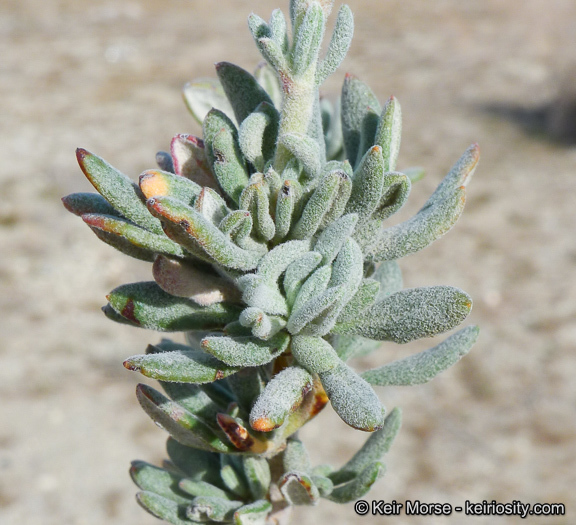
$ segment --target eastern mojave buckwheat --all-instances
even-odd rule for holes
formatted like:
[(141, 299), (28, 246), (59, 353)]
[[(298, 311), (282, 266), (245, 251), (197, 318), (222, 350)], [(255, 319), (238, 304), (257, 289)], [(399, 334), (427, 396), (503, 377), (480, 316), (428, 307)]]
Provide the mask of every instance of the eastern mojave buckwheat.
[[(136, 393), (143, 410), (170, 434), (167, 444), (168, 461), (160, 468), (142, 461), (132, 462), (131, 476), (140, 489), (138, 501), (149, 513), (174, 524), (225, 522), (240, 524), (287, 523), (291, 505), (315, 505), (321, 497), (343, 504), (358, 499), (384, 474), (383, 457), (400, 428), (401, 414), (397, 407), (387, 414), (372, 386), (409, 385), (427, 382), (469, 352), (479, 332), (473, 325), (460, 330), (433, 348), (359, 374), (345, 363), (353, 356), (371, 353), (384, 341), (402, 343), (446, 332), (461, 324), (472, 308), (472, 299), (455, 287), (437, 286), (404, 289), (397, 259), (424, 248), (451, 229), (463, 210), (467, 185), (479, 160), (478, 146), (472, 145), (455, 164), (419, 212), (409, 220), (388, 228), (384, 221), (402, 207), (422, 170), (396, 170), (401, 131), (401, 108), (393, 96), (382, 106), (368, 86), (354, 76), (346, 75), (340, 100), (335, 106), (319, 95), (319, 85), (339, 67), (349, 48), (354, 28), (350, 7), (341, 6), (325, 57), (320, 51), (333, 0), (291, 0), (289, 8), (290, 32), (284, 13), (275, 9), (268, 23), (253, 13), (247, 23), (264, 61), (253, 74), (226, 61), (216, 64), (217, 79), (189, 83), (184, 90), (186, 104), (203, 129), (203, 138), (182, 134), (173, 137), (170, 152), (157, 153), (158, 168), (144, 171), (137, 184), (96, 155), (78, 148), (79, 166), (99, 193), (75, 193), (62, 199), (68, 211), (80, 216), (99, 238), (125, 254), (152, 263), (152, 281), (122, 285), (110, 292), (104, 314), (116, 322), (163, 332), (185, 332), (186, 345), (165, 339), (123, 362), (125, 367), (160, 381), (164, 394), (142, 383)], [(341, 469), (313, 465), (296, 432), (329, 403), (347, 425), (373, 434)]]

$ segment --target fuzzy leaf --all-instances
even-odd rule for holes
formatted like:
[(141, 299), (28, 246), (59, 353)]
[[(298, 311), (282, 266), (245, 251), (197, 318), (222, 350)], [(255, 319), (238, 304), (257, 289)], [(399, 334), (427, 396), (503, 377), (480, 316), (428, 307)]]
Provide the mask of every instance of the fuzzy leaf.
[[(336, 286), (328, 289), (319, 295), (313, 298), (297, 309), (292, 312), (288, 321), (287, 330), (293, 335), (297, 334), (305, 327), (323, 314), (333, 305), (342, 299), (346, 292), (344, 286)], [(313, 334), (317, 336), (322, 334)]]
[(78, 216), (89, 214), (108, 215), (120, 218), (122, 218), (122, 216), (106, 199), (99, 194), (93, 193), (74, 193), (62, 198), (63, 204), (68, 211)]
[(124, 367), (130, 370), (141, 372), (144, 376), (163, 381), (169, 381), (185, 383), (206, 383), (221, 379), (237, 372), (240, 368), (228, 366), (209, 355), (197, 350), (179, 350), (169, 352), (153, 353), (146, 355), (139, 355), (133, 356), (124, 361)]
[(335, 259), (345, 242), (353, 233), (358, 221), (358, 215), (354, 213), (350, 213), (341, 217), (329, 225), (319, 236), (314, 247), (314, 251), (319, 252), (323, 257), (322, 264), (330, 264)]
[(310, 247), (310, 243), (307, 239), (303, 241), (289, 241), (276, 247), (266, 254), (260, 261), (257, 270), (257, 274), (263, 277), (268, 283), (275, 283), (288, 266), (308, 252)]
[(122, 285), (110, 292), (108, 299), (111, 306), (116, 312), (141, 327), (161, 331), (209, 330), (220, 328), (238, 317), (240, 308), (224, 303), (220, 303), (205, 307), (200, 307), (190, 300), (173, 296), (165, 292), (154, 282), (142, 282)]
[(242, 461), (246, 478), (253, 498), (256, 500), (262, 499), (266, 496), (271, 480), (270, 468), (267, 460), (263, 458), (250, 456), (243, 456)]
[(261, 103), (255, 111), (246, 117), (242, 123), (239, 130), (239, 145), (246, 159), (259, 171), (264, 171), (265, 165), (267, 161), (273, 158), (275, 150), (279, 121), (279, 115), (276, 109), (270, 104), (266, 103)]
[(184, 100), (189, 110), (198, 123), (202, 125), (207, 115), (213, 108), (222, 112), (233, 118), (234, 113), (231, 105), (226, 96), (223, 88), (219, 81), (215, 79), (202, 79), (194, 82), (188, 83), (184, 86), (183, 92)]
[(287, 301), (292, 305), (303, 283), (322, 261), (322, 256), (320, 253), (313, 251), (305, 254), (288, 266), (285, 273), (283, 281), (283, 285)]
[(248, 183), (249, 177), (245, 166), (244, 159), (238, 144), (237, 134), (231, 132), (227, 129), (223, 127), (214, 137), (212, 143), (212, 149), (214, 157), (213, 170), (219, 184), (222, 189), (235, 203), (239, 202), (241, 192)]
[(470, 349), (477, 339), (479, 330), (476, 326), (470, 326), (459, 331), (435, 347), (411, 356), (395, 361), (383, 366), (363, 373), (362, 377), (371, 384), (380, 386), (397, 385), (412, 385), (426, 383), (461, 359)]
[(171, 437), (167, 440), (166, 448), (168, 455), (173, 464), (188, 478), (193, 480), (204, 481), (211, 484), (216, 484), (221, 483), (219, 472), (220, 464), (219, 455), (214, 453), (189, 447), (182, 444)]
[(230, 212), (224, 200), (217, 192), (210, 188), (204, 187), (199, 193), (194, 202), (194, 209), (213, 224), (218, 227), (221, 222)]
[(299, 364), (311, 373), (317, 374), (331, 370), (339, 365), (341, 361), (337, 354), (330, 344), (324, 338), (299, 335), (294, 337), (292, 341), (292, 354)]
[(355, 478), (351, 481), (335, 488), (328, 497), (329, 500), (339, 503), (346, 503), (357, 500), (367, 494), (374, 483), (384, 475), (386, 468), (381, 462), (375, 462), (368, 466)]
[(172, 139), (170, 148), (174, 166), (174, 173), (190, 180), (202, 187), (210, 187), (215, 190), (220, 189), (213, 175), (206, 156), (204, 141), (195, 136), (184, 134), (178, 134)]
[(127, 219), (155, 234), (162, 234), (162, 229), (158, 220), (151, 216), (141, 198), (139, 187), (125, 175), (99, 157), (83, 149), (77, 148), (76, 154), (79, 165), (88, 179), (100, 194), (119, 212)]
[(271, 14), (269, 27), (270, 27), (271, 36), (276, 43), (280, 46), (285, 53), (288, 51), (289, 45), (287, 30), (287, 25), (285, 17), (283, 13), (280, 9), (275, 9)]
[(281, 144), (287, 148), (300, 162), (305, 173), (308, 179), (313, 179), (317, 177), (320, 172), (322, 165), (319, 147), (317, 142), (313, 139), (307, 136), (297, 133), (282, 134), (279, 140)]
[(293, 471), (285, 474), (280, 478), (279, 487), (282, 494), (289, 504), (294, 505), (316, 505), (319, 500), (319, 494), (318, 489), (310, 477), (302, 472)]
[(373, 433), (366, 441), (360, 450), (340, 469), (327, 475), (335, 485), (347, 482), (362, 474), (365, 469), (376, 462), (382, 459), (383, 455), (387, 453), (401, 426), (402, 413), (399, 408), (394, 408), (386, 418), (384, 422), (384, 426), (379, 430)]
[(320, 62), (316, 76), (316, 81), (317, 85), (322, 84), (327, 77), (336, 71), (345, 57), (350, 47), (354, 30), (354, 24), (352, 10), (346, 5), (342, 5), (339, 11), (334, 30), (325, 58)]
[(378, 281), (371, 279), (364, 279), (360, 284), (357, 291), (347, 304), (344, 307), (337, 318), (337, 322), (340, 323), (353, 320), (359, 317), (370, 306), (374, 303), (378, 295), (380, 288), (380, 284)]
[(267, 516), (272, 510), (272, 505), (266, 500), (259, 500), (246, 505), (237, 510), (234, 515), (234, 525), (264, 525)]
[(472, 299), (464, 292), (456, 288), (447, 286), (434, 286), (408, 289), (395, 293), (374, 304), (360, 319), (343, 323), (334, 327), (334, 332), (343, 334), (358, 335), (382, 341), (393, 341), (399, 343), (404, 343), (424, 337), (428, 337), (448, 331), (462, 322), (470, 312), (472, 305)]
[(209, 306), (216, 303), (225, 302), (239, 303), (240, 299), (239, 292), (232, 282), (205, 272), (202, 268), (177, 259), (173, 259), (159, 255), (154, 262), (152, 270), (155, 281), (162, 289), (171, 295), (182, 297), (188, 297), (201, 306)]
[(268, 314), (284, 316), (288, 314), (288, 307), (284, 297), (276, 284), (267, 284), (264, 278), (259, 275), (253, 274), (248, 274), (241, 277), (236, 281), (243, 293), (242, 297), (244, 302), (249, 306), (261, 309)]
[(379, 146), (372, 146), (363, 157), (354, 175), (351, 195), (346, 207), (346, 213), (357, 213), (361, 223), (370, 218), (372, 214), (376, 209), (381, 198), (384, 185), (384, 162), (382, 156), (382, 148)]
[(172, 473), (143, 461), (133, 461), (130, 470), (130, 474), (133, 481), (140, 489), (151, 492), (180, 504), (189, 504), (190, 500), (186, 496), (179, 488), (178, 484), (182, 478)]
[(263, 241), (268, 241), (274, 237), (275, 231), (275, 224), (269, 212), (270, 209), (269, 198), (266, 191), (264, 182), (258, 182), (247, 185), (243, 190), (240, 196), (239, 203), (240, 208), (246, 210), (250, 211), (252, 217), (254, 222), (254, 231)]
[(215, 431), (202, 420), (179, 405), (165, 397), (161, 393), (146, 385), (138, 384), (136, 392), (137, 398), (143, 409), (153, 421), (166, 430), (175, 439), (181, 444), (206, 451), (219, 452), (228, 452), (232, 449), (219, 439)]
[(296, 311), (312, 299), (323, 293), (327, 288), (331, 278), (332, 270), (331, 266), (325, 265), (314, 271), (302, 285), (296, 297), (292, 306), (292, 310)]
[(286, 321), (283, 317), (277, 316), (268, 316), (265, 312), (258, 308), (248, 307), (241, 313), (239, 320), (242, 325), (247, 327), (251, 327), (254, 336), (260, 339), (267, 340), (285, 327)]
[(227, 62), (221, 62), (216, 64), (216, 69), (218, 77), (226, 95), (232, 106), (238, 123), (242, 123), (247, 116), (251, 113), (263, 102), (273, 105), (272, 101), (264, 89), (260, 86), (256, 80), (250, 73), (235, 65)]
[(180, 481), (178, 485), (180, 489), (190, 495), (196, 497), (198, 496), (211, 497), (231, 500), (235, 498), (227, 492), (218, 487), (207, 482), (189, 479), (184, 478)]
[(324, 33), (325, 25), (325, 19), (324, 14), (320, 5), (316, 3), (312, 3), (307, 9), (303, 20), (295, 32), (294, 37), (293, 49), (291, 54), (292, 74), (296, 77), (300, 77), (311, 67), (315, 65), (317, 60)]
[[(203, 387), (197, 384), (169, 382), (161, 381), (162, 388), (171, 399), (179, 404), (192, 413), (200, 417), (206, 421), (215, 421), (217, 414), (221, 412), (227, 408), (228, 403), (223, 405), (220, 400), (214, 401), (208, 394)], [(147, 353), (158, 352), (171, 352), (173, 347), (190, 348), (183, 345), (172, 343), (168, 344), (168, 346), (165, 341), (156, 346), (151, 345), (146, 349)]]
[(350, 178), (341, 170), (335, 170), (322, 177), (312, 195), (305, 206), (300, 218), (292, 230), (291, 237), (295, 239), (304, 239), (312, 236), (324, 225), (326, 226), (337, 219), (342, 213), (351, 189)]
[(249, 270), (255, 268), (260, 258), (260, 254), (250, 251), (244, 250), (233, 244), (224, 233), (197, 211), (169, 197), (158, 197), (160, 198), (149, 199), (147, 203), (151, 211), (165, 221), (163, 225), (167, 235), (177, 239), (179, 243), (196, 254), (204, 254), (204, 258), (211, 262), (215, 262), (227, 268), (242, 270)]
[(280, 332), (268, 341), (264, 341), (251, 337), (207, 337), (202, 342), (202, 348), (222, 361), (232, 366), (250, 367), (255, 366), (260, 366), (266, 364), (286, 350), (290, 341), (289, 335), (284, 332)]
[(250, 424), (253, 429), (263, 432), (268, 432), (282, 425), (286, 417), (298, 407), (312, 387), (312, 378), (306, 370), (297, 366), (290, 366), (277, 374), (272, 378), (256, 401), (250, 413)]
[(283, 454), (283, 466), (285, 472), (294, 471), (298, 471), (308, 473), (311, 469), (310, 459), (307, 451), (302, 442), (296, 438), (292, 437), (287, 440), (286, 448)]
[[(275, 241), (283, 241), (292, 226), (292, 221), (295, 216), (295, 211), (302, 194), (301, 188), (298, 182), (294, 180), (286, 180), (283, 185), (278, 195), (277, 201), (275, 222), (276, 228)], [(285, 174), (286, 170), (282, 173)]]
[(151, 492), (144, 491), (138, 493), (136, 497), (139, 505), (155, 517), (166, 521), (174, 525), (189, 525), (195, 523), (186, 517), (186, 505), (181, 505), (169, 499)]
[(221, 454), (220, 457), (221, 466), (220, 475), (225, 487), (241, 499), (249, 498), (249, 489), (242, 468), (240, 459), (235, 456)]
[(356, 429), (372, 432), (383, 427), (384, 419), (384, 409), (371, 386), (342, 361), (338, 366), (327, 371), (318, 374), (325, 390), (331, 402), (334, 409), (344, 422)]
[(420, 250), (424, 248), (449, 231), (459, 217), (464, 207), (465, 199), (465, 186), (468, 182), (478, 162), (478, 146), (472, 145), (456, 164), (424, 206), (413, 218), (387, 229), (380, 231), (377, 238), (364, 250), (367, 260), (376, 262), (384, 260), (396, 259)]
[(347, 74), (344, 82), (341, 101), (342, 111), (342, 127), (343, 137), (346, 153), (346, 157), (354, 163), (363, 153), (359, 153), (361, 144), (361, 136), (366, 116), (370, 117), (370, 112), (380, 114), (380, 105), (378, 100), (368, 86), (352, 75)]
[(200, 193), (202, 189), (198, 184), (184, 177), (163, 171), (155, 170), (147, 170), (140, 175), (139, 182), (139, 186), (142, 193), (146, 199), (158, 196), (168, 196), (183, 202), (184, 204), (191, 205)]
[(411, 189), (411, 184), (410, 180), (405, 174), (393, 172), (384, 173), (382, 193), (376, 208), (373, 210), (372, 219), (383, 220), (389, 217), (398, 211), (403, 206), (407, 199)]
[(384, 160), (384, 171), (387, 172), (395, 171), (400, 147), (402, 125), (401, 108), (397, 99), (393, 95), (386, 103), (382, 111), (376, 134), (374, 143), (381, 146)]
[(226, 521), (230, 521), (233, 517), (235, 510), (239, 508), (244, 504), (240, 501), (232, 501), (221, 498), (205, 496), (198, 496), (193, 501), (191, 505), (186, 509), (186, 514), (189, 519), (199, 522), (212, 521), (221, 522)]
[[(100, 239), (122, 252), (137, 258), (143, 258), (147, 260), (153, 259), (156, 253), (161, 253), (179, 256), (183, 256), (184, 252), (181, 247), (163, 235), (158, 235), (136, 225), (123, 219), (108, 215), (90, 214), (84, 214), (82, 217), (83, 221), (95, 232)], [(140, 253), (144, 254), (144, 257), (135, 257)]]

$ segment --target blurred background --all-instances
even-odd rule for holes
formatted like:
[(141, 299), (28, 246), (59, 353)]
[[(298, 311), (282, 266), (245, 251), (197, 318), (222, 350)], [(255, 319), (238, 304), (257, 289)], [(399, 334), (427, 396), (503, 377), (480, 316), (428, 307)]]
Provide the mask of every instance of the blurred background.
[[(479, 2), (468, 0), (348, 0), (356, 16), (356, 35), (348, 59), (324, 87), (325, 95), (336, 98), (346, 71), (366, 81), (383, 101), (393, 93), (403, 105), (404, 130), (399, 167), (426, 166), (427, 177), (414, 186), (410, 202), (398, 217), (403, 221), (416, 211), (471, 142), (480, 143), (481, 163), (469, 188), (466, 212), (452, 232), (426, 250), (401, 261), (407, 287), (447, 283), (465, 289), (476, 301), (467, 323), (481, 324), (481, 337), (469, 356), (431, 383), (417, 387), (380, 389), (383, 404), (404, 409), (404, 425), (386, 460), (389, 471), (366, 498), (463, 504), (468, 500), (566, 503), (566, 517), (531, 517), (526, 523), (555, 524), (576, 523), (576, 291), (574, 272), (576, 264), (576, 3), (572, 0), (486, 0)], [(201, 132), (181, 102), (181, 86), (191, 79), (213, 75), (213, 63), (225, 59), (252, 71), (260, 60), (245, 23), (251, 10), (267, 18), (276, 6), (287, 11), (287, 1), (223, 0), (212, 2), (193, 0), (21, 0), (0, 2), (0, 301), (0, 523), (35, 525), (151, 525), (159, 522), (137, 507), (127, 467), (133, 458), (159, 463), (164, 456), (165, 436), (138, 407), (133, 388), (143, 378), (122, 368), (122, 361), (159, 339), (159, 334), (112, 324), (99, 312), (108, 291), (122, 283), (150, 279), (150, 268), (101, 244), (79, 219), (64, 211), (59, 198), (70, 192), (92, 190), (76, 165), (74, 150), (80, 146), (93, 151), (135, 179), (145, 169), (153, 167), (156, 150), (167, 149), (173, 134)], [(328, 408), (301, 434), (316, 463), (343, 464), (368, 436), (346, 427)], [(318, 508), (298, 510), (295, 523), (498, 524), (517, 523), (518, 517), (356, 517), (352, 504), (340, 506), (323, 500)], [(353, 365), (361, 371), (436, 344), (440, 338), (403, 346), (388, 345)]]

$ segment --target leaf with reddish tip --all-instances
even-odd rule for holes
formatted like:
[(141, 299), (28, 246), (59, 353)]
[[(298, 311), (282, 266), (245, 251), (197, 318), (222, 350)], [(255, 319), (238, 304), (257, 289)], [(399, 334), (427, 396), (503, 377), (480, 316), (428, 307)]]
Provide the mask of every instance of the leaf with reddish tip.
[(242, 123), (263, 101), (273, 106), (273, 102), (265, 91), (250, 73), (236, 65), (226, 62), (221, 62), (216, 64), (216, 72), (226, 95), (232, 106), (238, 123)]
[(390, 363), (381, 367), (364, 372), (362, 376), (365, 380), (374, 385), (384, 386), (393, 385), (413, 385), (426, 383), (451, 366), (468, 353), (478, 336), (478, 327), (470, 326), (459, 331), (435, 347)]
[(83, 149), (77, 148), (76, 153), (80, 167), (88, 179), (100, 194), (117, 210), (125, 217), (136, 224), (156, 234), (162, 234), (162, 229), (158, 220), (151, 216), (141, 198), (141, 194), (138, 186), (122, 173), (99, 157)]
[(170, 148), (173, 161), (175, 174), (187, 178), (202, 187), (210, 187), (215, 190), (219, 189), (217, 182), (214, 178), (206, 156), (204, 141), (201, 139), (192, 135), (184, 134), (178, 134), (172, 139)]
[(169, 197), (159, 197), (161, 198), (150, 199), (147, 204), (152, 212), (165, 221), (163, 225), (168, 236), (177, 237), (179, 243), (196, 254), (202, 253), (207, 260), (228, 268), (248, 271), (256, 267), (260, 258), (260, 254), (241, 249), (231, 242), (223, 232), (197, 211)]
[[(96, 214), (85, 214), (81, 217), (85, 223), (92, 228), (120, 238), (116, 247), (121, 251), (126, 242), (132, 245), (138, 249), (153, 253), (161, 253), (178, 256), (184, 256), (182, 248), (164, 235), (158, 235), (139, 227), (128, 221), (113, 216)], [(107, 239), (113, 240), (115, 238), (107, 236)]]
[(393, 341), (399, 343), (405, 343), (419, 338), (433, 336), (450, 330), (462, 322), (468, 315), (472, 307), (472, 301), (469, 295), (457, 288), (446, 286), (434, 286), (408, 289), (390, 295), (379, 301), (369, 308), (361, 318), (339, 324), (334, 327), (334, 333), (362, 336), (382, 341)]
[(91, 214), (100, 214), (114, 216), (122, 219), (122, 215), (103, 197), (99, 194), (93, 193), (73, 193), (61, 199), (65, 208), (70, 212), (78, 216), (81, 216), (88, 213)]
[(196, 81), (188, 83), (184, 86), (183, 94), (185, 102), (189, 110), (198, 123), (202, 125), (204, 122), (208, 113), (214, 108), (231, 117), (235, 116), (233, 110), (219, 81), (215, 79), (200, 79)]
[(247, 429), (234, 418), (226, 414), (220, 413), (217, 417), (217, 423), (235, 448), (240, 451), (245, 452), (249, 451), (255, 453), (263, 453), (266, 449), (266, 443), (257, 439), (249, 433)]
[(327, 371), (318, 374), (335, 411), (345, 423), (356, 429), (372, 432), (381, 428), (384, 422), (384, 409), (371, 386), (342, 361), (339, 365)]
[(108, 299), (111, 306), (116, 312), (141, 327), (161, 331), (209, 330), (222, 328), (226, 324), (236, 319), (241, 310), (237, 307), (226, 303), (220, 303), (205, 307), (201, 307), (190, 300), (173, 296), (165, 292), (154, 282), (143, 282), (123, 285), (115, 289), (109, 294)]
[(312, 376), (305, 370), (297, 366), (290, 366), (277, 374), (272, 378), (254, 404), (250, 413), (250, 424), (253, 429), (263, 432), (268, 432), (282, 425), (287, 416), (299, 407), (305, 396), (312, 387)]
[(152, 262), (156, 258), (156, 253), (147, 249), (138, 247), (121, 236), (107, 232), (95, 227), (91, 227), (92, 232), (103, 242), (111, 246), (117, 250), (133, 258), (148, 262)]
[(282, 494), (289, 504), (294, 505), (316, 505), (320, 497), (318, 489), (310, 477), (302, 472), (293, 471), (285, 474), (281, 477), (278, 483), (280, 490)]
[(159, 196), (168, 196), (183, 202), (188, 205), (192, 204), (203, 188), (187, 178), (164, 171), (156, 170), (146, 170), (140, 175), (139, 182), (139, 186), (142, 193), (146, 199)]
[(167, 381), (185, 383), (206, 383), (215, 381), (236, 373), (240, 369), (226, 365), (212, 356), (197, 350), (179, 350), (175, 351), (164, 352), (133, 356), (124, 361), (124, 367), (133, 371), (137, 371), (148, 377), (162, 381)]
[(220, 440), (215, 431), (201, 419), (185, 409), (180, 405), (170, 400), (157, 391), (147, 385), (139, 384), (136, 391), (137, 397), (143, 409), (151, 419), (167, 431), (175, 439), (183, 445), (214, 452), (231, 452), (231, 447)]
[(111, 320), (118, 323), (122, 324), (126, 324), (130, 326), (137, 327), (139, 326), (139, 324), (122, 316), (112, 308), (109, 303), (101, 308), (106, 317)]
[(202, 349), (231, 366), (251, 367), (265, 365), (286, 350), (290, 341), (290, 336), (284, 332), (280, 332), (268, 341), (264, 341), (253, 337), (207, 337), (202, 342)]
[(200, 267), (180, 260), (159, 255), (154, 262), (152, 272), (155, 280), (162, 289), (171, 295), (182, 297), (188, 297), (201, 306), (209, 306), (213, 304), (222, 302), (237, 303), (241, 300), (238, 289), (229, 281), (215, 275), (207, 273)]

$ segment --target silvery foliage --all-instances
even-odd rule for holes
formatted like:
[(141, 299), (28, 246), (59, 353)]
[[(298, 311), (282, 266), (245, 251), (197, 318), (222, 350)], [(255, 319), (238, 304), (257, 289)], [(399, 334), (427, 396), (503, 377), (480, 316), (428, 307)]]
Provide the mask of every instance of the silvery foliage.
[[(163, 332), (186, 332), (186, 345), (166, 339), (124, 362), (125, 367), (159, 380), (165, 393), (140, 384), (136, 395), (147, 414), (170, 434), (167, 446), (169, 459), (162, 468), (135, 461), (130, 472), (139, 489), (138, 502), (155, 516), (175, 524), (207, 522), (264, 523), (280, 518), (289, 505), (315, 505), (321, 497), (343, 503), (362, 497), (385, 471), (381, 459), (399, 430), (401, 415), (397, 408), (387, 414), (371, 385), (409, 385), (427, 382), (467, 353), (479, 334), (476, 327), (466, 327), (431, 349), (359, 374), (346, 363), (349, 358), (376, 350), (382, 341), (402, 343), (452, 330), (466, 318), (473, 302), (466, 293), (449, 285), (404, 289), (397, 259), (425, 248), (451, 228), (463, 210), (467, 184), (478, 162), (478, 146), (470, 146), (419, 212), (409, 220), (388, 228), (384, 221), (402, 207), (421, 169), (397, 170), (401, 128), (401, 108), (394, 96), (382, 106), (368, 86), (350, 74), (345, 77), (341, 100), (335, 107), (319, 96), (318, 86), (337, 69), (350, 46), (354, 22), (349, 6), (341, 6), (325, 57), (319, 55), (333, 0), (291, 0), (290, 7), (291, 38), (284, 13), (275, 9), (268, 23), (252, 13), (247, 24), (265, 61), (253, 75), (226, 61), (216, 65), (217, 79), (193, 82), (184, 87), (185, 102), (203, 129), (203, 138), (182, 134), (173, 138), (169, 152), (157, 153), (158, 168), (143, 172), (138, 184), (86, 149), (77, 150), (78, 164), (99, 193), (77, 193), (64, 198), (65, 207), (82, 218), (100, 239), (126, 254), (152, 263), (153, 281), (122, 285), (111, 292), (103, 311), (113, 321)], [(373, 433), (361, 449), (339, 470), (312, 464), (296, 432), (329, 402), (347, 425)]]

